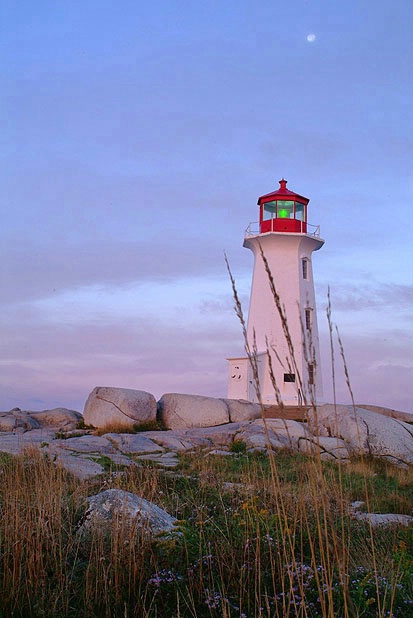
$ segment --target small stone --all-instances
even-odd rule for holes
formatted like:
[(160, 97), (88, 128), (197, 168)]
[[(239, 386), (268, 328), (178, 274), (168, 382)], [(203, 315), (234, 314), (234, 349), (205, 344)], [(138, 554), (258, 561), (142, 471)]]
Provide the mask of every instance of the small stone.
[(360, 500), (355, 500), (357, 501), (353, 501), (350, 505), (350, 510), (354, 512), (357, 511), (359, 511), (365, 506), (365, 502)]
[(237, 454), (236, 453), (229, 451), (217, 449), (213, 449), (206, 453), (205, 457), (216, 455), (214, 456), (234, 456)]
[(356, 511), (353, 514), (353, 518), (362, 521), (369, 523), (372, 527), (394, 525), (405, 526), (407, 527), (413, 523), (413, 516), (402, 514), (389, 514), (367, 513)]
[(163, 467), (167, 467), (169, 468), (178, 466), (179, 460), (175, 453), (164, 453), (162, 454), (155, 454), (141, 455), (136, 458), (140, 460), (147, 461), (160, 465)]

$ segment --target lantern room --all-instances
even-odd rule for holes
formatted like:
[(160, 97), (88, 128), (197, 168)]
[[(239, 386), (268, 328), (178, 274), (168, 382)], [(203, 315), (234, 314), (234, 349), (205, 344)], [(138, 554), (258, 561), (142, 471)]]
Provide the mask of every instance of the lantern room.
[(260, 233), (272, 232), (291, 233), (307, 233), (307, 207), (309, 199), (291, 191), (286, 187), (287, 181), (283, 179), (279, 181), (280, 187), (278, 190), (258, 198), (258, 203), (260, 210)]

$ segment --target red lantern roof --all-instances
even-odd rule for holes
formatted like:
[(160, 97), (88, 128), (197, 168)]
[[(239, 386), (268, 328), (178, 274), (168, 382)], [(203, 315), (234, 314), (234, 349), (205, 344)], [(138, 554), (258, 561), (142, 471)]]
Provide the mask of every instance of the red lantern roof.
[(273, 192), (264, 195), (258, 198), (258, 202), (259, 206), (264, 200), (266, 202), (272, 200), (284, 200), (282, 199), (298, 201), (307, 205), (310, 199), (293, 192), (286, 188), (287, 182), (285, 179), (279, 180), (280, 188)]

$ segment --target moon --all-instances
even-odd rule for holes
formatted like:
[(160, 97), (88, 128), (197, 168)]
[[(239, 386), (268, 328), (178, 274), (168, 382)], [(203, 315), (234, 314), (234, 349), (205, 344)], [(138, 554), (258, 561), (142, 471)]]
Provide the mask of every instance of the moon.
[(316, 39), (316, 35), (312, 33), (310, 34), (308, 34), (306, 38), (309, 43), (313, 43)]

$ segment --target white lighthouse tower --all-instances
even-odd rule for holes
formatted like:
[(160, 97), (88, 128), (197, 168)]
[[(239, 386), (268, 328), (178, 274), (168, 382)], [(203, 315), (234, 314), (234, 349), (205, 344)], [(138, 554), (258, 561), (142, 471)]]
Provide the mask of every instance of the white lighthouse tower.
[[(259, 222), (249, 225), (245, 233), (244, 246), (251, 250), (254, 256), (254, 266), (247, 329), (247, 346), (251, 352), (256, 349), (257, 370), (261, 400), (264, 404), (274, 404), (281, 400), (287, 406), (300, 406), (321, 398), (322, 392), (319, 346), (312, 264), (312, 253), (321, 248), (324, 242), (319, 235), (319, 227), (308, 223), (308, 207), (309, 199), (287, 189), (287, 181), (282, 179), (278, 190), (258, 198)], [(229, 377), (228, 398), (258, 401), (256, 382), (250, 357), (229, 358)], [(278, 308), (270, 284), (269, 269), (279, 301)], [(286, 319), (282, 319), (279, 308)]]

